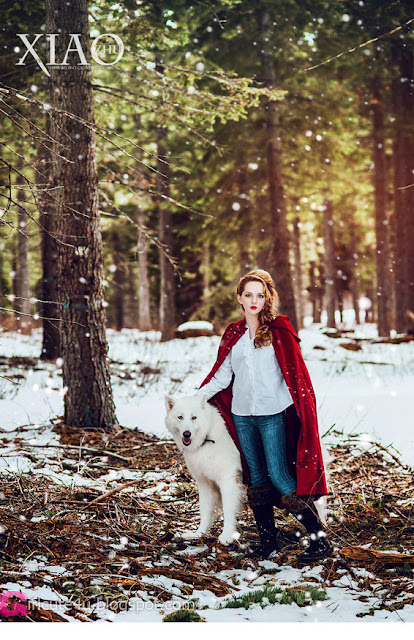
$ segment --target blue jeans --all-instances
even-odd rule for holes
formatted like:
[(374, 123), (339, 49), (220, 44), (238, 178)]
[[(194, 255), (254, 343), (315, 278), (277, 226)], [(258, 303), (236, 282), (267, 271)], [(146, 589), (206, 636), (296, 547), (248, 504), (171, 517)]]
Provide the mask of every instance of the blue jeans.
[(246, 461), (250, 474), (251, 485), (256, 485), (268, 483), (269, 479), (282, 495), (286, 495), (296, 489), (296, 484), (289, 473), (287, 465), (285, 431), (285, 411), (272, 415), (250, 416), (239, 416), (232, 413), (232, 418), (240, 445)]

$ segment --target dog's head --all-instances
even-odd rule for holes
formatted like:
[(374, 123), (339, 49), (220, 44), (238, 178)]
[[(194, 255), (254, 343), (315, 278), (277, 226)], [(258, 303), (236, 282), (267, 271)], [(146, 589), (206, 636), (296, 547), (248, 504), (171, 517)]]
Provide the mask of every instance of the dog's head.
[(200, 396), (193, 396), (176, 399), (168, 396), (165, 397), (167, 413), (165, 422), (177, 445), (181, 451), (193, 451), (202, 445), (208, 434), (210, 410), (211, 408), (206, 401), (206, 397), (204, 394)]

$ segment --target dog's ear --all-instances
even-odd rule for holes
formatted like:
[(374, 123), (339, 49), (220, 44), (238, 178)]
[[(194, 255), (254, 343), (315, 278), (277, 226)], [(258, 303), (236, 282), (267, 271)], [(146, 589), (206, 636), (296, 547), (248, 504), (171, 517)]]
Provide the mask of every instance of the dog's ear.
[(202, 393), (201, 396), (201, 407), (204, 409), (206, 406), (207, 402), (206, 393)]
[(170, 411), (173, 407), (175, 403), (175, 401), (172, 397), (168, 396), (165, 396), (165, 402), (167, 410), (168, 411)]

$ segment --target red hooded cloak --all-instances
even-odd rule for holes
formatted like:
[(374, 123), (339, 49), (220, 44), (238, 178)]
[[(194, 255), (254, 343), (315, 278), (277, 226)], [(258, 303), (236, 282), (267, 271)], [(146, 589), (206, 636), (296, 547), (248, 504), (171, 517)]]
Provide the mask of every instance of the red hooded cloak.
[[(287, 316), (280, 315), (271, 321), (272, 341), (278, 363), (292, 397), (293, 403), (287, 410), (286, 429), (286, 444), (288, 468), (297, 485), (296, 494), (302, 496), (311, 496), (315, 499), (328, 493), (319, 436), (315, 395), (308, 371), (299, 347), (300, 339), (293, 328)], [(232, 381), (229, 386), (212, 397), (209, 402), (217, 408), (224, 419), (230, 434), (241, 454), (243, 469), (243, 482), (249, 485), (249, 473), (236, 433), (231, 417)], [(217, 359), (212, 369), (203, 382), (200, 388), (207, 384), (217, 371), (232, 348), (245, 332), (245, 319), (228, 325), (223, 335), (219, 346)]]

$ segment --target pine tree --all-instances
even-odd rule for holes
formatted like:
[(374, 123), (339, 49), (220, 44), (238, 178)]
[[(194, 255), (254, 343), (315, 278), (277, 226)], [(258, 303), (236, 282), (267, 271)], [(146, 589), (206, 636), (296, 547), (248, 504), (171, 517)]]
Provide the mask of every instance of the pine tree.
[[(54, 151), (64, 152), (64, 159), (55, 156), (53, 183), (57, 195), (58, 289), (61, 312), (63, 383), (67, 390), (65, 397), (65, 423), (73, 427), (110, 431), (117, 426), (110, 382), (105, 331), (105, 308), (103, 284), (103, 262), (101, 234), (98, 213), (98, 196), (95, 139), (93, 129), (94, 123), (87, 0), (74, 0), (70, 3), (61, 3), (54, 0), (46, 0), (47, 33), (57, 33), (56, 60), (68, 62), (68, 66), (51, 67), (50, 99), (54, 112)], [(86, 64), (82, 64), (82, 55), (69, 34), (78, 34)], [(72, 39), (72, 50), (64, 61), (66, 50)]]

